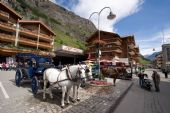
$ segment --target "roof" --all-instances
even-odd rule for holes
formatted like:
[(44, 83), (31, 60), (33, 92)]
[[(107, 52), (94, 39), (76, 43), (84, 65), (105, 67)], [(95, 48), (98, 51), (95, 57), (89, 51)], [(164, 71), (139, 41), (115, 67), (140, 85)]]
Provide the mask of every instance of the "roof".
[(19, 20), (19, 23), (26, 24), (40, 24), (41, 25), (54, 35), (56, 34), (47, 26), (41, 21), (37, 20)]
[(128, 35), (126, 36), (122, 36), (122, 38), (120, 39), (127, 40), (129, 38), (131, 38), (136, 45), (135, 40), (135, 39), (134, 35)]
[[(118, 34), (111, 32), (104, 31), (100, 30), (100, 34), (103, 33), (105, 33), (109, 35), (113, 35), (119, 37), (120, 37)], [(86, 40), (86, 42), (90, 41), (91, 38), (97, 35), (98, 36), (99, 31), (98, 30)]]
[(2, 6), (6, 9), (12, 13), (20, 19), (22, 18), (22, 16), (16, 12), (16, 11), (2, 3), (3, 2), (0, 2), (0, 6)]

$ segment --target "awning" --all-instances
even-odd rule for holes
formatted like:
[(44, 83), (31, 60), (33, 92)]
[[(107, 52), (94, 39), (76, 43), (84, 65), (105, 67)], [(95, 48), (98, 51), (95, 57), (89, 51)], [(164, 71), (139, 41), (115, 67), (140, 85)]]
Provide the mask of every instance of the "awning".
[(57, 48), (56, 49), (55, 51), (57, 56), (65, 56), (78, 55), (83, 55), (83, 50), (76, 48), (71, 47), (63, 45)]

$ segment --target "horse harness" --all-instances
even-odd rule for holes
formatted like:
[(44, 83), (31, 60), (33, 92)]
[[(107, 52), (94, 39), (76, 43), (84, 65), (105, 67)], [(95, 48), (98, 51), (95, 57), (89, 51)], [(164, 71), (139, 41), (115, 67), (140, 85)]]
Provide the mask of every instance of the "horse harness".
[[(61, 87), (59, 84), (59, 83), (64, 81), (69, 80), (73, 82), (77, 82), (79, 78), (80, 79), (85, 79), (87, 77), (81, 78), (80, 77), (81, 72), (82, 73), (80, 70), (80, 69), (84, 69), (85, 70), (81, 65), (81, 68), (78, 68), (78, 72), (77, 70), (75, 78), (72, 77), (69, 67), (67, 65), (67, 68), (62, 70), (61, 71), (58, 76), (57, 81), (52, 83), (51, 85), (53, 85), (57, 84)], [(61, 72), (65, 71), (66, 69), (66, 74), (68, 79), (64, 79), (59, 81), (60, 80), (58, 80), (61, 73)]]

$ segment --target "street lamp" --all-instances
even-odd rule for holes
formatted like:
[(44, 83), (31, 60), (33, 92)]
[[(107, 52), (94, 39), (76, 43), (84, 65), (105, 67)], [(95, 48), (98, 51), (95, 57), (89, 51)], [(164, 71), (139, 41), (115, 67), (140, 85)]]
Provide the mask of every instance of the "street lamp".
[(100, 16), (101, 12), (105, 9), (109, 9), (110, 11), (109, 16), (108, 14), (107, 19), (111, 20), (115, 18), (116, 16), (117, 15), (113, 14), (110, 7), (105, 7), (101, 9), (100, 12), (93, 12), (89, 17), (89, 21), (90, 19), (92, 16), (92, 15), (97, 14), (98, 16), (98, 38), (99, 42), (98, 47), (98, 60), (99, 70), (98, 73), (100, 77), (100, 57), (101, 53), (100, 48), (100, 25), (99, 27), (100, 23)]

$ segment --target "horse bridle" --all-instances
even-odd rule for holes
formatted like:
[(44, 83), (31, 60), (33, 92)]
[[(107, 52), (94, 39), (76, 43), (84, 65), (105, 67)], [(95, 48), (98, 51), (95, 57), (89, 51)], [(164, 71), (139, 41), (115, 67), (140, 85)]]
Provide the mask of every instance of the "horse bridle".
[(69, 80), (74, 81), (74, 82), (78, 80), (78, 79), (82, 80), (86, 78), (87, 77), (81, 77), (80, 74), (82, 73), (81, 70), (82, 69), (84, 69), (86, 74), (86, 70), (87, 69), (83, 68), (80, 64), (78, 65), (82, 68), (78, 68), (78, 70), (77, 70), (74, 80), (69, 69), (69, 67), (68, 65), (66, 69), (68, 69), (69, 74), (70, 72), (70, 76)]
[[(79, 64), (81, 68), (85, 70), (85, 74), (86, 73), (90, 72), (89, 67), (88, 69), (86, 68), (86, 69), (81, 66), (83, 65)], [(87, 67), (87, 65), (85, 63), (86, 67)]]

